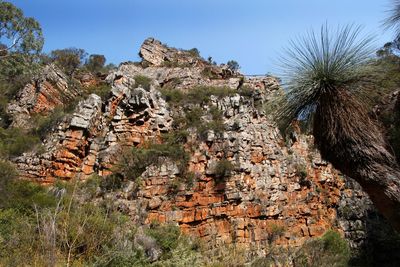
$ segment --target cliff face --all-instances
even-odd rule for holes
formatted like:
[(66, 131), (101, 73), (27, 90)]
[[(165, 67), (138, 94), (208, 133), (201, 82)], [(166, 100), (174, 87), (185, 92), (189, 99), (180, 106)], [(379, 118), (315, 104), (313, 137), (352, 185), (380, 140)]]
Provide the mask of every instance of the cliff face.
[[(165, 160), (162, 164), (150, 165), (138, 180), (129, 182), (121, 191), (104, 193), (102, 197), (111, 199), (119, 208), (129, 214), (137, 224), (147, 224), (155, 221), (177, 223), (184, 232), (201, 238), (211, 247), (232, 244), (245, 247), (258, 254), (264, 254), (272, 240), (281, 245), (299, 245), (311, 237), (322, 235), (328, 229), (337, 229), (346, 235), (354, 246), (359, 246), (365, 239), (366, 213), (372, 209), (366, 196), (359, 187), (342, 176), (326, 162), (322, 161), (318, 153), (312, 147), (313, 139), (295, 133), (287, 144), (262, 107), (281, 91), (278, 80), (270, 76), (247, 78), (222, 66), (211, 65), (189, 52), (170, 48), (153, 39), (147, 39), (140, 50), (144, 64), (125, 63), (109, 74), (106, 80), (112, 86), (109, 96), (104, 102), (99, 96), (92, 94), (78, 105), (73, 114), (65, 118), (48, 136), (44, 144), (46, 153), (40, 154), (28, 153), (14, 160), (23, 178), (50, 185), (57, 179), (67, 180), (75, 177), (85, 179), (94, 174), (109, 175), (125, 147), (140, 147), (149, 141), (159, 142), (161, 134), (171, 132), (178, 117), (185, 110), (201, 110), (203, 122), (211, 121), (210, 110), (217, 110), (223, 115), (220, 122), (224, 127), (222, 134), (208, 129), (200, 139), (197, 129), (191, 128), (184, 147), (190, 154), (188, 169), (193, 175), (190, 182), (181, 182), (179, 168), (173, 161)], [(194, 87), (200, 85), (230, 88), (238, 93), (222, 96), (211, 96), (208, 102), (174, 107), (163, 98), (160, 89), (166, 88), (188, 92)], [(37, 86), (35, 91), (32, 83), (21, 90), (21, 97), (13, 104), (24, 110), (51, 110), (60, 103), (58, 95), (50, 90), (46, 80)], [(222, 160), (230, 162), (232, 169), (222, 180), (218, 176), (216, 167)], [(59, 80), (50, 87), (65, 90), (70, 94), (62, 76), (58, 74)], [(150, 78), (150, 83), (146, 85), (139, 83), (143, 76)], [(248, 89), (247, 94), (238, 94), (243, 87)], [(15, 117), (14, 122), (17, 126), (20, 119)]]

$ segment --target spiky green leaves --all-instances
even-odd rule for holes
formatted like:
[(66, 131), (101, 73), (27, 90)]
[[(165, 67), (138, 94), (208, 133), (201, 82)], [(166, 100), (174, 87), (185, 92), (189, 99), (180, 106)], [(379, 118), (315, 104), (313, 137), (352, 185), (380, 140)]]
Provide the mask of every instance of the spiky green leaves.
[(383, 27), (387, 29), (394, 29), (396, 34), (395, 39), (400, 39), (400, 0), (392, 0), (391, 8), (387, 11), (388, 15), (386, 19), (383, 22)]
[(292, 120), (299, 118), (304, 120), (308, 120), (315, 109), (318, 106), (320, 97), (327, 93), (331, 93), (344, 88), (347, 90), (355, 89), (352, 86), (357, 80), (360, 68), (370, 59), (373, 52), (372, 42), (373, 38), (371, 36), (361, 37), (361, 28), (352, 25), (339, 28), (335, 31), (330, 30), (327, 25), (323, 25), (318, 33), (311, 31), (305, 36), (291, 41), (289, 47), (285, 50), (286, 54), (282, 59), (283, 76), (284, 86), (287, 92), (275, 115), (283, 128), (286, 128)]

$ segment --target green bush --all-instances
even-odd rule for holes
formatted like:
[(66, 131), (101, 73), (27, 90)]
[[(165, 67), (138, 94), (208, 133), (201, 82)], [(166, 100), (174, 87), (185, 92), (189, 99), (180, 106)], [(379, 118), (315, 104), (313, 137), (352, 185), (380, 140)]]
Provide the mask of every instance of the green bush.
[(244, 97), (252, 97), (254, 92), (254, 89), (250, 88), (252, 87), (246, 86), (241, 86), (238, 91), (239, 94)]
[(231, 89), (227, 87), (198, 86), (191, 88), (186, 92), (183, 92), (179, 89), (165, 88), (161, 90), (162, 94), (165, 96), (166, 101), (174, 105), (184, 105), (184, 106), (192, 104), (208, 104), (211, 100), (210, 96), (212, 95), (221, 98), (228, 96), (232, 96), (236, 94), (236, 90)]
[(178, 144), (171, 144), (165, 143), (163, 144), (150, 144), (145, 148), (133, 148), (124, 152), (121, 156), (119, 163), (117, 164), (116, 173), (120, 173), (124, 178), (131, 180), (135, 180), (139, 178), (141, 174), (145, 171), (147, 167), (154, 164), (159, 165), (163, 163), (166, 158), (170, 159), (177, 164), (179, 169), (180, 169), (181, 173), (185, 173), (189, 158), (188, 153), (184, 150), (183, 146)]
[(50, 132), (61, 122), (65, 115), (64, 109), (60, 107), (56, 107), (53, 111), (46, 115), (38, 114), (35, 115), (31, 118), (34, 122), (34, 127), (31, 131), (32, 135), (37, 136), (41, 139), (44, 140), (47, 134)]
[(167, 102), (171, 104), (176, 104), (180, 103), (184, 100), (185, 96), (185, 95), (182, 91), (178, 89), (166, 88), (162, 88), (160, 91)]
[(182, 129), (182, 130), (171, 131), (161, 135), (163, 142), (168, 144), (173, 145), (183, 144), (187, 142), (187, 137), (188, 139), (189, 134), (186, 130)]
[(18, 212), (12, 209), (0, 209), (0, 266), (29, 266), (28, 262), (34, 263), (39, 244), (36, 238), (34, 218), (25, 216)]
[(18, 174), (13, 165), (10, 163), (6, 161), (0, 160), (0, 181), (2, 186), (0, 186), (0, 190), (3, 190), (5, 186), (9, 183), (13, 181), (17, 178)]
[(215, 121), (222, 121), (223, 117), (223, 112), (218, 108), (214, 106), (212, 106), (209, 111), (212, 117), (212, 120)]
[(181, 232), (178, 226), (170, 224), (164, 225), (152, 224), (146, 233), (151, 237), (155, 239), (162, 249), (164, 253), (164, 258), (173, 250), (178, 246), (180, 240), (179, 240), (181, 236)]
[(92, 86), (89, 87), (84, 90), (86, 90), (88, 94), (95, 94), (101, 97), (101, 98), (104, 102), (110, 94), (111, 92), (111, 88), (108, 84), (104, 83), (100, 83), (100, 84)]
[(349, 246), (346, 240), (341, 237), (339, 233), (329, 230), (320, 238), (316, 238), (308, 242), (303, 245), (294, 259), (295, 266), (307, 266), (311, 267), (328, 266), (347, 266), (350, 258), (350, 251)]
[(308, 174), (307, 170), (307, 166), (304, 164), (296, 164), (296, 175), (300, 178), (298, 179), (303, 180), (307, 178)]
[(210, 102), (210, 96), (212, 95), (217, 97), (218, 98), (222, 98), (228, 96), (232, 96), (236, 94), (236, 91), (230, 88), (226, 87), (222, 87), (202, 86), (196, 86), (198, 87), (191, 88), (188, 93), (187, 96), (187, 101), (188, 101), (193, 104), (206, 104)]
[(0, 157), (5, 158), (11, 158), (19, 156), (23, 153), (31, 150), (38, 147), (40, 144), (40, 138), (37, 136), (28, 134), (17, 128), (7, 128), (9, 129), (0, 128)]
[(221, 181), (222, 180), (223, 180), (226, 178), (230, 177), (234, 169), (234, 166), (229, 160), (225, 159), (220, 159), (222, 160), (218, 161), (214, 168), (213, 172), (216, 178)]
[(0, 209), (12, 209), (19, 212), (30, 214), (35, 212), (35, 208), (44, 208), (53, 207), (55, 204), (55, 198), (51, 195), (48, 192), (45, 188), (37, 184), (31, 182), (20, 180), (14, 180), (6, 183), (5, 188), (5, 194), (0, 195)]
[(272, 244), (276, 239), (280, 237), (285, 233), (286, 229), (284, 226), (276, 223), (270, 223), (268, 229), (268, 238), (269, 244)]
[(135, 82), (136, 82), (135, 86), (137, 87), (141, 87), (146, 90), (149, 90), (151, 85), (152, 79), (146, 76), (140, 75), (136, 75), (134, 78)]
[(197, 107), (185, 112), (185, 119), (186, 119), (185, 123), (186, 127), (195, 127), (195, 128), (199, 127), (202, 123), (203, 110), (201, 108)]
[(238, 71), (240, 68), (240, 66), (238, 62), (234, 60), (229, 60), (227, 63), (228, 68), (233, 71)]
[[(127, 247), (123, 244), (133, 244), (133, 237), (128, 226), (126, 217), (109, 209), (104, 208), (100, 205), (85, 203), (82, 193), (77, 185), (62, 185), (56, 198), (45, 188), (25, 181), (13, 181), (7, 188), (9, 195), (0, 197), (8, 197), (8, 201), (0, 200), (0, 266), (61, 266), (79, 264), (86, 266), (96, 265), (97, 262), (108, 262), (114, 259), (114, 255), (135, 255), (135, 249), (131, 246)], [(58, 191), (55, 186), (52, 192)]]
[(192, 56), (195, 57), (200, 57), (200, 53), (198, 49), (197, 48), (193, 48), (189, 50), (186, 51)]
[(113, 191), (117, 189), (121, 189), (123, 185), (123, 176), (116, 174), (112, 174), (107, 176), (101, 178), (101, 180), (99, 186), (103, 191)]
[[(214, 68), (210, 66), (206, 66), (201, 72), (201, 75), (206, 78), (212, 79), (216, 79), (220, 78), (218, 74), (212, 69)], [(214, 63), (216, 62), (211, 63), (214, 64)]]
[(93, 174), (88, 178), (85, 181), (79, 185), (83, 193), (86, 197), (87, 195), (89, 199), (95, 198), (98, 188), (101, 188), (101, 184), (106, 177), (99, 176), (98, 174)]

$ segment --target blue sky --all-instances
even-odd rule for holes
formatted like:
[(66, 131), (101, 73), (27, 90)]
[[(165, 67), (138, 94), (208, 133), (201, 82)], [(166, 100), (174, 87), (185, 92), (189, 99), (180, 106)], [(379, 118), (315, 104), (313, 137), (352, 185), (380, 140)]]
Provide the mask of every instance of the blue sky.
[(45, 52), (60, 48), (73, 47), (83, 48), (89, 53), (104, 54), (109, 62), (118, 63), (130, 60), (137, 61), (139, 48), (145, 38), (152, 36), (171, 46), (188, 49), (195, 47), (199, 49), (203, 57), (211, 56), (219, 63), (225, 62), (231, 59), (238, 61), (242, 68), (242, 72), (248, 74), (257, 74), (274, 73), (280, 53), (290, 40), (313, 28), (317, 29), (324, 23), (334, 26), (354, 23), (365, 26), (364, 32), (376, 34), (378, 48), (391, 39), (393, 32), (384, 32), (380, 26), (391, 0), (229, 0), (10, 0), (23, 10), (26, 16), (35, 17), (41, 24), (45, 38)]

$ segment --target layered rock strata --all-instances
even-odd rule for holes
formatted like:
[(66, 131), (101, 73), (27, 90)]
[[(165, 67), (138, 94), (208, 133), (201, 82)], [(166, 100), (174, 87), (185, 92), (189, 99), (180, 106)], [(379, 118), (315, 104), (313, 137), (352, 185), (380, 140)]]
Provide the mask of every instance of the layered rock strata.
[[(23, 178), (51, 185), (56, 179), (86, 178), (93, 174), (106, 175), (110, 173), (122, 150), (127, 147), (140, 146), (151, 140), (158, 140), (162, 133), (170, 132), (176, 113), (161, 95), (160, 88), (171, 88), (185, 92), (198, 85), (230, 88), (238, 93), (223, 97), (211, 96), (211, 101), (198, 106), (206, 113), (212, 109), (218, 109), (222, 114), (222, 122), (226, 130), (221, 135), (209, 130), (205, 138), (199, 138), (195, 129), (190, 129), (190, 135), (184, 147), (190, 152), (188, 170), (194, 174), (191, 181), (180, 182), (180, 172), (175, 163), (167, 160), (161, 165), (152, 165), (141, 175), (141, 179), (129, 182), (123, 190), (106, 194), (102, 197), (112, 199), (115, 204), (130, 215), (137, 224), (147, 224), (154, 221), (178, 224), (184, 232), (200, 237), (212, 248), (232, 244), (245, 247), (259, 255), (266, 255), (270, 242), (286, 246), (298, 246), (311, 237), (320, 236), (329, 229), (336, 229), (348, 236), (354, 246), (359, 246), (365, 238), (365, 216), (371, 208), (366, 195), (354, 184), (349, 182), (320, 157), (312, 147), (312, 138), (294, 134), (291, 141), (287, 144), (264, 110), (263, 105), (271, 101), (273, 95), (280, 92), (279, 82), (271, 76), (251, 78), (233, 72), (227, 75), (223, 67), (207, 65), (205, 61), (180, 50), (168, 48), (156, 40), (147, 39), (141, 49), (141, 54), (148, 66), (125, 63), (105, 78), (112, 88), (106, 101), (93, 94), (79, 104), (72, 116), (66, 118), (46, 140), (44, 154), (27, 153), (15, 161)], [(40, 100), (31, 101), (22, 96), (14, 103), (22, 109), (33, 110), (43, 109)], [(219, 180), (215, 172), (216, 166), (222, 160), (229, 161), (233, 167), (229, 176)], [(138, 76), (146, 76), (152, 80), (147, 88), (137, 83)], [(163, 65), (167, 62), (188, 63), (184, 66), (168, 67)], [(239, 89), (245, 87), (251, 89), (251, 94), (247, 96), (239, 94)], [(45, 106), (52, 107), (59, 104), (55, 93), (54, 104)], [(353, 209), (352, 216), (346, 216), (348, 208)], [(63, 88), (67, 85), (56, 85)]]

